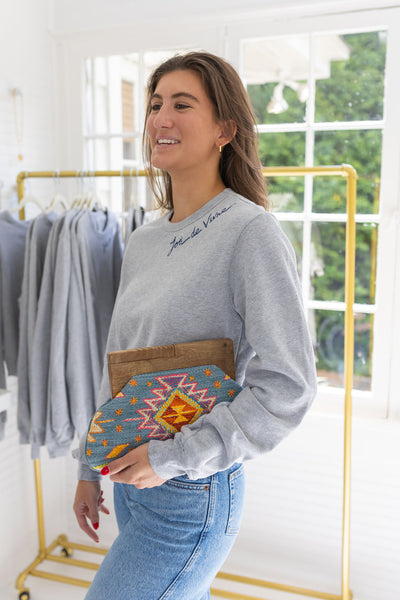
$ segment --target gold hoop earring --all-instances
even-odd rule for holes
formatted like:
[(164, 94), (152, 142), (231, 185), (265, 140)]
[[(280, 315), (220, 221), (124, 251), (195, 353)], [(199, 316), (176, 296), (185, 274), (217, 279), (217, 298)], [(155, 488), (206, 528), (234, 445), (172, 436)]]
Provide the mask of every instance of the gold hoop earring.
[(219, 153), (222, 153), (222, 145), (220, 145), (219, 148)]

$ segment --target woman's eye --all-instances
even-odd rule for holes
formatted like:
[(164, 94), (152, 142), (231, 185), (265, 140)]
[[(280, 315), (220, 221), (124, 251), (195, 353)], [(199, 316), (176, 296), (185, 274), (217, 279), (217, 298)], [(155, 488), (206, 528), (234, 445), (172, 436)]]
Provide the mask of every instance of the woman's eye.
[(152, 104), (150, 108), (151, 112), (155, 112), (159, 110), (160, 110), (161, 106), (160, 104)]
[(190, 105), (187, 105), (183, 103), (179, 103), (175, 105), (178, 110), (183, 110), (191, 107), (188, 106)]

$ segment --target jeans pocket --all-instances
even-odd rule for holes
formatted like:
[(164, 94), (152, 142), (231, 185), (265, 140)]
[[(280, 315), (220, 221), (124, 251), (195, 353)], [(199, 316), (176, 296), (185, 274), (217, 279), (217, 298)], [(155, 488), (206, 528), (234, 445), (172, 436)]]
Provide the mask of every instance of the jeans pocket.
[(211, 477), (207, 477), (203, 479), (194, 480), (190, 480), (186, 475), (181, 477), (177, 477), (166, 481), (163, 485), (167, 487), (170, 486), (172, 487), (184, 489), (196, 491), (206, 490), (206, 491), (210, 489)]
[(244, 501), (245, 481), (244, 468), (242, 464), (238, 469), (229, 474), (229, 508), (227, 525), (225, 531), (226, 535), (236, 535), (239, 531), (242, 516)]

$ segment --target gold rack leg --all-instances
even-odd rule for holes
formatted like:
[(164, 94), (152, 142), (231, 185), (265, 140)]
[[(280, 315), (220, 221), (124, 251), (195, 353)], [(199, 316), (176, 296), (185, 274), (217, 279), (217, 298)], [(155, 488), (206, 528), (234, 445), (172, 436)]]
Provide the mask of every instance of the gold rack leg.
[[(80, 560), (71, 558), (72, 550), (84, 551), (102, 555), (107, 554), (107, 549), (76, 543), (70, 542), (65, 534), (61, 534), (46, 548), (45, 535), (43, 501), (40, 459), (34, 459), (34, 472), (37, 510), (38, 533), (39, 551), (37, 556), (27, 568), (18, 575), (15, 585), (21, 599), (28, 600), (30, 596), (29, 590), (25, 585), (25, 580), (29, 575), (78, 586), (89, 587), (91, 582), (86, 580), (70, 577), (64, 575), (37, 570), (38, 566), (45, 561), (56, 562), (93, 570), (98, 570), (99, 563)], [(59, 546), (65, 556), (59, 556), (51, 553)]]
[(353, 309), (355, 292), (355, 249), (356, 235), (355, 222), (356, 200), (356, 186), (357, 174), (349, 165), (347, 171), (347, 215), (346, 238), (345, 287), (345, 302), (346, 306), (345, 317), (344, 377), (345, 394), (344, 411), (344, 454), (343, 477), (343, 509), (342, 540), (342, 600), (351, 600), (352, 595), (349, 586), (350, 558), (350, 510), (351, 488), (351, 434), (353, 373), (354, 365), (354, 313)]
[[(55, 562), (91, 570), (97, 570), (100, 563), (71, 558), (74, 549), (100, 555), (105, 555), (108, 550), (104, 548), (92, 547), (87, 545), (70, 542), (65, 534), (60, 534), (49, 546), (39, 553), (35, 560), (22, 572), (17, 577), (15, 586), (19, 593), (22, 594), (24, 599), (28, 600), (29, 596), (29, 590), (25, 585), (25, 580), (29, 575), (78, 586), (86, 587), (90, 586), (91, 581), (39, 570), (36, 568), (45, 561)], [(52, 553), (59, 547), (65, 556), (57, 555)]]
[(41, 474), (40, 459), (35, 459), (34, 462), (35, 486), (36, 493), (37, 513), (38, 528), (39, 548), (39, 554), (42, 554), (45, 550), (45, 536), (44, 521), (43, 502), (42, 489)]

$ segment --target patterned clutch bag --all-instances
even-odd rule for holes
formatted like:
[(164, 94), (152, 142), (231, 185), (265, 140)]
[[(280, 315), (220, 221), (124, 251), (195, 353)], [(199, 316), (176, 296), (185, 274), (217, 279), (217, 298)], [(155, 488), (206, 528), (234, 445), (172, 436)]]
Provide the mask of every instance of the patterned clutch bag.
[(113, 352), (108, 355), (108, 363), (112, 398), (99, 407), (90, 422), (86, 442), (86, 460), (93, 470), (99, 471), (113, 460), (122, 456), (139, 445), (152, 439), (164, 440), (172, 437), (186, 425), (194, 422), (203, 414), (210, 412), (215, 405), (221, 402), (230, 402), (243, 389), (234, 380), (233, 342), (227, 338), (125, 351)]

